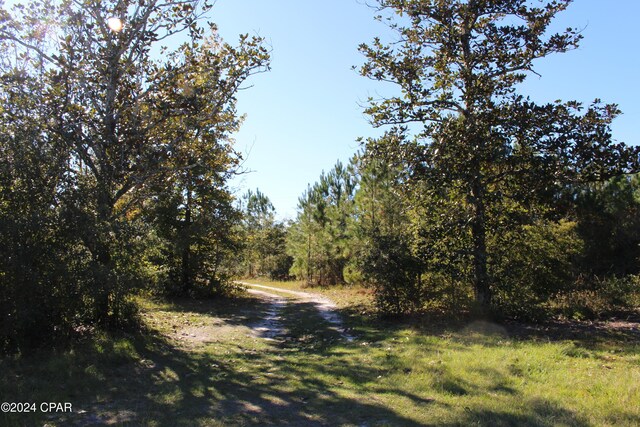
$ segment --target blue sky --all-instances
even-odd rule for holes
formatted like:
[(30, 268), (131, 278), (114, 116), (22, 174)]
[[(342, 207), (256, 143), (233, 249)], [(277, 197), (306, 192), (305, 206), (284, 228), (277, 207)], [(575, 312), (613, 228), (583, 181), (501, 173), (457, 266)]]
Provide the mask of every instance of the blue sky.
[(259, 188), (272, 200), (280, 217), (294, 217), (297, 199), (309, 184), (316, 181), (322, 170), (329, 170), (339, 158), (345, 162), (357, 149), (356, 137), (380, 134), (369, 126), (359, 105), (379, 86), (359, 76), (350, 68), (363, 62), (357, 48), (359, 43), (370, 40), (378, 33), (387, 31), (386, 27), (373, 21), (373, 11), (353, 0), (339, 0), (316, 2), (293, 0), (218, 0), (210, 18), (218, 24), (221, 36), (232, 45), (239, 32), (247, 32), (265, 37), (272, 49), (272, 71), (252, 78), (253, 87), (240, 94), (238, 109), (247, 115), (241, 131), (236, 135), (236, 147), (247, 155), (246, 168), (254, 171), (241, 177), (233, 183), (242, 192), (249, 188)]
[[(236, 147), (247, 155), (246, 168), (253, 171), (234, 181), (234, 187), (241, 193), (249, 189), (260, 188), (273, 202), (280, 217), (294, 218), (297, 199), (310, 183), (316, 182), (322, 170), (329, 170), (339, 158), (344, 162), (359, 148), (355, 138), (379, 135), (380, 131), (370, 127), (360, 105), (369, 96), (385, 90), (382, 85), (359, 76), (351, 67), (363, 64), (363, 58), (357, 50), (358, 44), (370, 41), (376, 35), (389, 34), (385, 26), (373, 20), (374, 12), (358, 0), (325, 0), (321, 2), (300, 0), (218, 0), (211, 15), (223, 38), (233, 44), (239, 33), (257, 34), (266, 38), (272, 48), (272, 72), (253, 77), (253, 87), (239, 94), (239, 111), (247, 115), (242, 129), (236, 136)], [(624, 114), (613, 123), (614, 138), (635, 145), (639, 144), (637, 128), (640, 123), (640, 38), (637, 34), (640, 0), (577, 0), (554, 24), (558, 30), (570, 26), (583, 28), (584, 40), (578, 50), (544, 59), (537, 63), (536, 69), (543, 77), (532, 76), (520, 91), (540, 102), (575, 99), (587, 103), (596, 98), (619, 104)]]
[[(386, 92), (387, 87), (359, 76), (351, 67), (363, 64), (364, 59), (356, 48), (360, 43), (369, 42), (376, 36), (390, 35), (388, 28), (373, 19), (374, 11), (365, 5), (365, 0), (217, 0), (209, 18), (218, 25), (220, 35), (228, 42), (234, 45), (240, 32), (264, 36), (272, 49), (272, 71), (251, 78), (252, 87), (239, 94), (238, 110), (247, 116), (240, 132), (235, 135), (236, 147), (246, 158), (244, 166), (249, 171), (233, 181), (232, 186), (238, 195), (257, 187), (272, 200), (280, 218), (294, 218), (298, 198), (310, 183), (316, 182), (321, 172), (330, 169), (339, 158), (345, 163), (358, 148), (356, 138), (380, 135), (382, 131), (369, 125), (361, 107), (367, 97)], [(639, 34), (640, 0), (575, 0), (568, 10), (558, 16), (553, 25), (556, 30), (572, 27), (583, 28), (584, 39), (579, 49), (539, 60), (535, 69), (543, 77), (531, 76), (519, 91), (539, 102), (573, 99), (587, 103), (597, 98), (620, 105), (623, 115), (613, 123), (614, 138), (637, 146), (640, 142), (640, 38)], [(17, 2), (9, 0), (7, 6)]]

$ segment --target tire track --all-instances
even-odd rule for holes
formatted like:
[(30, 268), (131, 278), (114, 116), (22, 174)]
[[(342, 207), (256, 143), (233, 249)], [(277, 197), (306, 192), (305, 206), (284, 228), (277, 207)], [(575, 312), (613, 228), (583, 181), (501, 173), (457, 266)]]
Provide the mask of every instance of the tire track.
[(300, 291), (297, 291), (239, 281), (237, 283), (248, 287), (247, 291), (255, 295), (261, 296), (273, 300), (271, 307), (267, 312), (267, 316), (255, 329), (260, 330), (264, 337), (274, 339), (272, 338), (283, 333), (281, 326), (277, 324), (281, 318), (278, 314), (282, 308), (287, 303), (287, 299), (267, 291), (274, 291), (281, 293), (296, 296), (291, 300), (295, 303), (310, 303), (315, 307), (322, 318), (331, 325), (330, 329), (334, 330), (340, 334), (344, 339), (350, 342), (355, 339), (346, 329), (338, 313), (336, 304), (330, 299), (318, 294)]

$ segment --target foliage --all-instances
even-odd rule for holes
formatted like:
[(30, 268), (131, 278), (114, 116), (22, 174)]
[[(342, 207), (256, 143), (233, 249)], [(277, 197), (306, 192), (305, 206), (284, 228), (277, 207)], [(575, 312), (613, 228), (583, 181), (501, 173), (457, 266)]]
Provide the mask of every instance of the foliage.
[(396, 235), (373, 235), (369, 246), (362, 256), (363, 274), (369, 284), (375, 288), (376, 304), (377, 308), (384, 314), (397, 315), (414, 312), (421, 307), (423, 291), (422, 287), (420, 262), (413, 256), (406, 242)]
[(240, 219), (240, 214), (232, 205), (232, 199), (226, 188), (218, 188), (201, 176), (199, 184), (184, 191), (176, 186), (171, 194), (166, 188), (164, 193), (148, 203), (148, 221), (153, 224), (155, 239), (153, 253), (148, 253), (147, 257), (156, 270), (162, 269), (162, 274), (156, 280), (156, 290), (167, 296), (192, 296), (221, 294), (227, 290), (231, 274), (225, 262), (240, 246), (240, 236), (235, 231), (235, 225)]
[(309, 283), (328, 285), (344, 283), (344, 272), (348, 262), (350, 248), (349, 229), (349, 220), (352, 216), (354, 195), (357, 184), (352, 165), (345, 167), (339, 160), (328, 174), (323, 172), (319, 181), (311, 187), (299, 198), (297, 218), (291, 227), (287, 242), (287, 252), (293, 259), (291, 273), (298, 278), (303, 278)]
[[(493, 298), (505, 281), (490, 269), (491, 258), (496, 256), (489, 244), (492, 239), (538, 220), (538, 207), (554, 207), (564, 189), (577, 183), (595, 181), (639, 170), (640, 148), (612, 142), (609, 125), (619, 112), (615, 105), (603, 105), (598, 99), (586, 109), (575, 101), (538, 105), (516, 93), (516, 87), (533, 72), (533, 62), (548, 55), (576, 48), (582, 35), (570, 27), (562, 33), (549, 34), (548, 30), (554, 17), (568, 7), (571, 1), (544, 1), (535, 7), (525, 0), (475, 1), (449, 0), (378, 0), (380, 13), (391, 12), (387, 18), (400, 39), (385, 45), (378, 37), (369, 45), (363, 44), (359, 48), (368, 60), (361, 68), (361, 74), (375, 80), (395, 83), (400, 91), (399, 95), (371, 101), (366, 111), (375, 126), (394, 126), (392, 133), (407, 135), (411, 130), (415, 138), (402, 137), (389, 154), (404, 164), (416, 185), (414, 191), (423, 193), (427, 212), (434, 204), (454, 215), (445, 221), (459, 226), (448, 227), (436, 224), (435, 230), (447, 233), (436, 240), (429, 239), (423, 246), (438, 245), (460, 248), (469, 243), (470, 251), (459, 259), (464, 261), (456, 276), (464, 276), (469, 270), (477, 303), (486, 310), (497, 301)], [(518, 215), (504, 216), (505, 207)], [(434, 229), (426, 226), (429, 236)], [(448, 276), (450, 271), (439, 271)]]
[(584, 271), (598, 276), (609, 275), (621, 276), (640, 273), (640, 174), (631, 176), (620, 176), (603, 183), (597, 183), (586, 186), (580, 187), (575, 191), (576, 205), (576, 214), (579, 224), (578, 230), (586, 245), (585, 254)]
[(269, 255), (265, 260), (265, 264), (268, 275), (271, 280), (286, 280), (291, 278), (290, 274), (290, 270), (293, 264), (293, 258), (286, 253), (286, 241), (289, 230), (289, 225), (282, 222), (278, 222), (274, 226), (269, 234), (268, 240), (273, 243), (273, 248)]
[[(37, 337), (51, 330), (71, 332), (81, 326), (122, 327), (128, 319), (130, 292), (167, 271), (170, 277), (180, 267), (184, 273), (182, 284), (203, 281), (211, 285), (221, 280), (215, 258), (229, 248), (228, 237), (220, 227), (233, 217), (226, 183), (238, 160), (228, 137), (240, 125), (235, 109), (235, 93), (250, 75), (267, 69), (268, 54), (258, 38), (241, 37), (237, 48), (217, 39), (213, 23), (205, 30), (199, 22), (211, 5), (195, 0), (139, 2), (127, 1), (40, 1), (14, 7), (10, 12), (0, 8), (0, 54), (1, 202), (3, 254), (9, 262), (1, 263), (2, 298), (2, 340), (14, 349), (16, 336)], [(166, 250), (161, 258), (148, 253), (150, 239), (160, 239)], [(107, 18), (116, 16), (123, 22), (123, 29), (107, 28)], [(185, 42), (171, 50), (160, 45), (179, 37)], [(149, 212), (169, 215), (150, 220)], [(29, 307), (39, 307), (40, 315)], [(151, 54), (159, 49), (163, 55)], [(13, 316), (25, 317), (17, 322)]]
[(266, 276), (272, 279), (278, 279), (283, 280), (289, 278), (289, 270), (293, 261), (286, 251), (286, 240), (288, 232), (288, 225), (275, 219), (275, 209), (269, 198), (258, 189), (254, 192), (250, 190), (242, 197), (242, 207), (244, 218), (242, 227), (244, 239), (243, 257), (243, 269), (240, 273), (247, 277)]
[(360, 272), (361, 281), (374, 288), (377, 308), (383, 313), (395, 315), (415, 311), (421, 307), (424, 296), (424, 290), (421, 282), (423, 269), (422, 263), (414, 254), (408, 221), (406, 197), (402, 194), (402, 177), (401, 170), (393, 164), (371, 156), (365, 151), (356, 160), (359, 185), (355, 195), (354, 217), (351, 226), (352, 265)]
[(495, 303), (501, 308), (501, 313), (512, 318), (528, 320), (538, 320), (547, 316), (545, 307), (552, 298), (571, 291), (578, 277), (580, 261), (583, 250), (583, 243), (577, 232), (577, 223), (565, 221), (558, 222), (541, 221), (535, 224), (523, 226), (522, 228), (500, 236), (496, 236), (495, 241), (490, 242), (494, 256), (490, 261), (493, 276), (500, 279)]
[(620, 277), (612, 276), (599, 277), (582, 275), (576, 279), (574, 286), (554, 296), (547, 304), (549, 309), (565, 318), (578, 320), (591, 319), (599, 319), (619, 315), (627, 315), (635, 309), (640, 306), (640, 275), (629, 275)]

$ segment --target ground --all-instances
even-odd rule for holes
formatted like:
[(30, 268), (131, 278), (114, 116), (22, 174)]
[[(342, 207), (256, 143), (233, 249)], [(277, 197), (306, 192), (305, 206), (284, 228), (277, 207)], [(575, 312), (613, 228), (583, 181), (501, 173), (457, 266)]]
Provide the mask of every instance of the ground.
[[(232, 299), (167, 303), (141, 299), (146, 334), (90, 337), (70, 351), (1, 359), (0, 395), (3, 401), (44, 402), (72, 402), (73, 413), (0, 414), (0, 425), (91, 426), (95, 425), (192, 426), (244, 425), (349, 426), (485, 425), (489, 426), (640, 425), (640, 333), (636, 323), (620, 322), (611, 326), (596, 324), (503, 325), (460, 320), (424, 319), (418, 322), (386, 322), (370, 314), (370, 296), (365, 289), (312, 289), (318, 297), (287, 292), (311, 292), (294, 283), (266, 283), (285, 291), (254, 287), (254, 291)], [(323, 316), (317, 308), (329, 298), (337, 303), (326, 310), (338, 318)]]

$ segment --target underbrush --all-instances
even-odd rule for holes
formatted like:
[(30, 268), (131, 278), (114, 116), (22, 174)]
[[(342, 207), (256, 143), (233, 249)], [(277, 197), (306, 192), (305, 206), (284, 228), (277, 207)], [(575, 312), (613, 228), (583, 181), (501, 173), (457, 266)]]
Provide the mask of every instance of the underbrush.
[(586, 278), (580, 277), (574, 288), (553, 298), (548, 305), (551, 311), (566, 318), (579, 320), (588, 319), (603, 319), (613, 316), (619, 317), (632, 315), (640, 306), (640, 276), (624, 276), (626, 277)]

